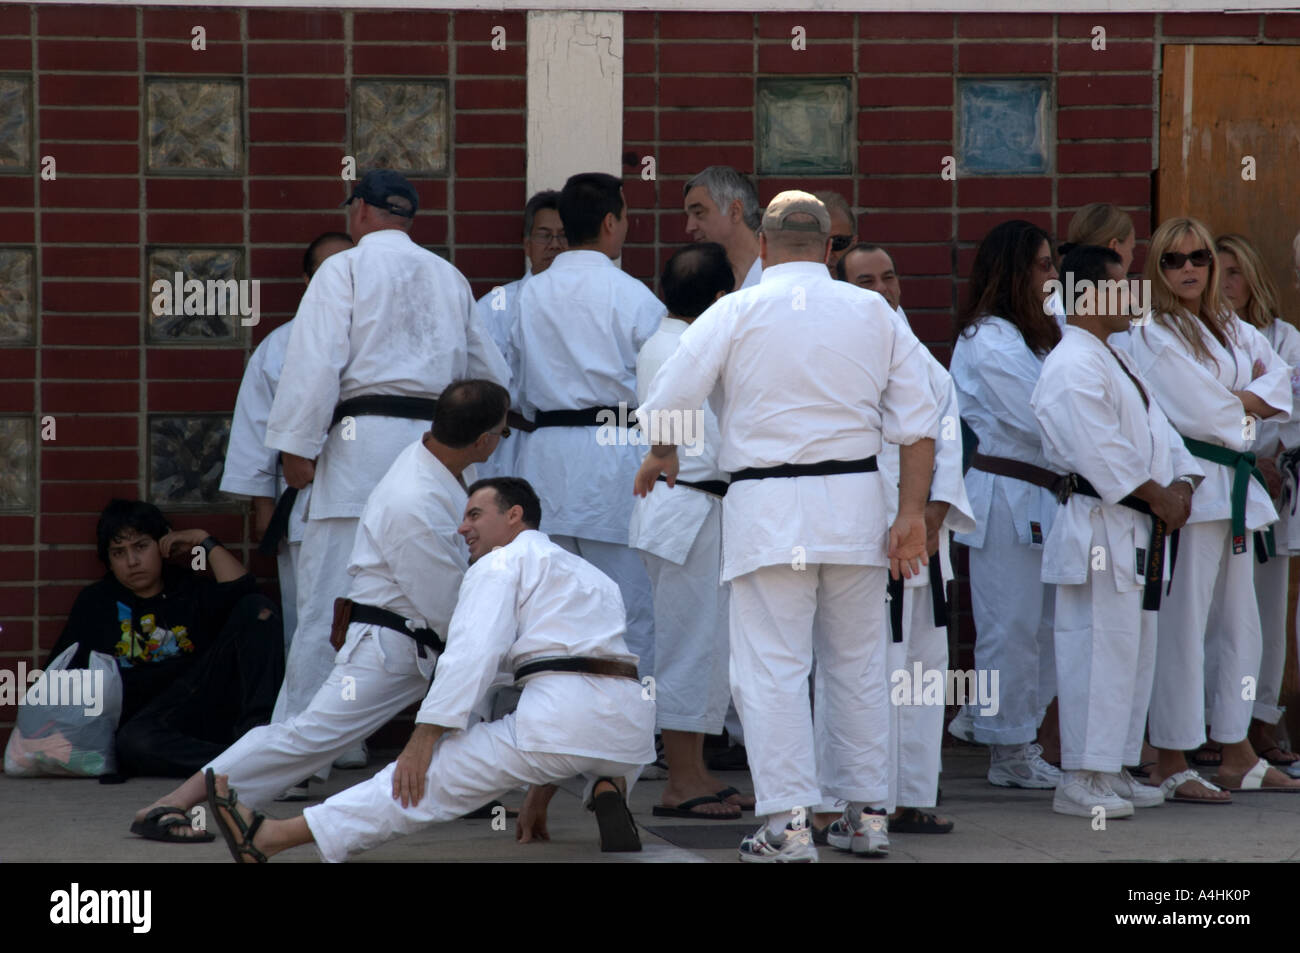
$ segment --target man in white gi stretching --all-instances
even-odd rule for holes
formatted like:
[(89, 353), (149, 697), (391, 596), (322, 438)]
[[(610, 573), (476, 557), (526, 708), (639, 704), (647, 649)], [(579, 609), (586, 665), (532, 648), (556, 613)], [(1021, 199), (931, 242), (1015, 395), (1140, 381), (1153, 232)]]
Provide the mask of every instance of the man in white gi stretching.
[[(1098, 806), (1111, 818), (1132, 816), (1135, 807), (1158, 807), (1166, 800), (1162, 789), (1136, 781), (1123, 765), (1139, 763), (1154, 675), (1158, 608), (1168, 561), (1168, 535), (1187, 523), (1194, 489), (1204, 475), (1127, 354), (1109, 347), (1109, 336), (1130, 329), (1125, 274), (1118, 252), (1098, 246), (1075, 246), (1061, 263), (1062, 282), (1079, 290), (1074, 301), (1064, 301), (1068, 321), (1060, 342), (1047, 356), (1030, 402), (1043, 436), (1043, 449), (1052, 469), (1074, 475), (1072, 493), (1056, 517), (1044, 545), (1042, 581), (1056, 584), (1054, 633), (1063, 771), (1052, 804), (1057, 813), (1092, 818)], [(1103, 292), (1107, 281), (1117, 282), (1121, 301)]]
[[(595, 567), (557, 546), (538, 530), (542, 507), (526, 481), (502, 476), (472, 484), (461, 528), (473, 562), (464, 579), (437, 674), (417, 716), (412, 737), (397, 760), (371, 778), (286, 821), (268, 820), (244, 807), (242, 788), (209, 771), (209, 804), (236, 861), (262, 860), (285, 849), (314, 841), (324, 861), (336, 862), (433, 823), (446, 822), (521, 784), (531, 785), (519, 822), (518, 840), (548, 840), (545, 811), (557, 781), (576, 775), (588, 776), (604, 850), (640, 850), (639, 839), (622, 791), (634, 781), (641, 765), (654, 759), (654, 707), (636, 677), (635, 659), (623, 641), (624, 611), (618, 587)], [(468, 724), (501, 669), (512, 673), (523, 689), (516, 710), (496, 721)]]
[[(716, 416), (706, 403), (693, 413), (678, 482), (635, 502), (629, 534), (629, 544), (640, 552), (650, 577), (654, 594), (656, 707), (668, 776), (661, 803), (652, 810), (656, 816), (739, 819), (742, 806), (752, 808), (754, 803), (707, 772), (703, 756), (703, 736), (721, 732), (730, 696), (728, 672), (728, 587), (720, 582), (722, 501), (727, 489), (726, 474), (718, 469), (717, 457), (720, 440)], [(695, 243), (677, 251), (664, 266), (660, 287), (669, 312), (637, 358), (637, 398), (644, 399), (657, 372), (694, 319), (733, 288), (734, 276), (724, 248), (718, 243)]]
[(358, 246), (325, 260), (309, 286), (293, 322), (282, 375), (267, 424), (266, 446), (281, 451), (285, 478), (291, 487), (313, 486), (299, 564), (298, 626), (289, 655), (278, 713), (287, 718), (304, 710), (330, 672), (335, 656), (328, 642), (333, 601), (346, 593), (348, 560), (366, 499), (400, 452), (428, 428), (434, 400), (446, 385), (458, 378), (485, 378), (506, 386), (510, 376), (504, 359), (474, 316), (470, 284), (452, 265), (415, 244), (407, 234), (419, 204), (415, 190), (402, 175), (387, 169), (368, 172), (356, 185), (348, 202), (348, 229)]
[[(306, 709), (287, 720), (251, 730), (209, 765), (235, 781), (248, 804), (262, 807), (287, 786), (327, 767), (338, 754), (367, 736), (424, 695), (438, 659), (467, 563), (466, 550), (456, 534), (467, 497), (462, 476), (466, 469), (488, 457), (508, 434), (505, 425), (509, 393), (493, 381), (470, 380), (453, 382), (441, 395), (432, 429), (401, 452), (372, 494), (361, 517), (348, 569), (351, 579), (346, 609), (340, 608), (336, 635), (346, 635), (329, 675)], [(149, 808), (167, 806), (185, 811), (205, 798), (204, 772), (198, 772)]]
[(628, 615), (627, 644), (638, 657), (644, 675), (653, 672), (653, 612), (649, 580), (640, 558), (627, 544), (633, 498), (626, 491), (639, 463), (640, 450), (627, 439), (626, 421), (636, 401), (636, 354), (658, 327), (665, 308), (643, 283), (620, 270), (613, 261), (620, 256), (628, 225), (628, 212), (619, 178), (598, 172), (569, 177), (558, 204), (569, 246), (542, 275), (531, 278), (519, 295), (519, 316), (511, 328), (510, 348), (518, 358), (519, 376), (514, 386), (520, 410), (538, 429), (523, 435), (516, 456), (516, 473), (536, 488), (546, 512), (551, 540), (591, 562), (620, 586)]
[[(884, 299), (832, 279), (826, 267), (831, 220), (823, 204), (805, 192), (785, 192), (773, 199), (764, 216), (760, 245), (764, 268), (759, 286), (727, 295), (694, 322), (657, 375), (637, 416), (644, 427), (666, 411), (689, 412), (721, 385), (719, 463), (732, 477), (724, 504), (723, 577), (731, 582), (731, 685), (745, 731), (757, 799), (756, 809), (768, 822), (740, 844), (740, 859), (753, 862), (816, 861), (817, 854), (805, 822), (806, 810), (826, 798), (845, 800), (847, 808), (828, 833), (832, 847), (877, 855), (887, 843), (884, 806), (888, 799), (888, 695), (885, 668), (885, 567), (910, 578), (927, 560), (925, 515), (939, 407), (932, 397), (919, 341), (894, 319)], [(665, 434), (660, 434), (635, 479), (636, 494), (651, 493), (660, 474), (675, 483), (681, 435)], [(884, 439), (900, 444), (899, 516), (891, 528), (886, 522), (886, 486), (873, 459)], [(816, 759), (807, 683), (814, 652), (826, 675), (816, 704), (833, 729), (823, 761)]]

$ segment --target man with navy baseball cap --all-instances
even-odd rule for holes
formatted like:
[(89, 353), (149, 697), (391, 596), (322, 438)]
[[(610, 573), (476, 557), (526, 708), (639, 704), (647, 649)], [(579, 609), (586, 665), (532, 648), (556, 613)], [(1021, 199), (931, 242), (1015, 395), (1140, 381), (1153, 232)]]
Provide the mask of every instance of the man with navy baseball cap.
[(414, 217), (419, 205), (417, 193), (408, 180), (399, 172), (389, 169), (373, 169), (365, 174), (355, 185), (351, 195), (340, 207), (347, 206), (355, 200), (360, 198), (366, 204), (400, 217), (410, 219)]

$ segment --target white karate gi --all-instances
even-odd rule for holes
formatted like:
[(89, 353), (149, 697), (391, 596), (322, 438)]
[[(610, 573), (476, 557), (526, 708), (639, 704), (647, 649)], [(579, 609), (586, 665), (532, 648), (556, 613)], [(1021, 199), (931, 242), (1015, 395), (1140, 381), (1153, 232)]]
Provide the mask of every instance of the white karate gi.
[[(885, 678), (884, 595), (887, 572), (887, 485), (879, 472), (733, 481), (723, 505), (723, 579), (731, 581), (731, 687), (745, 731), (759, 814), (773, 814), (835, 798), (882, 803), (888, 794), (888, 698)], [(725, 296), (693, 323), (653, 381), (642, 409), (649, 413), (697, 408), (719, 383), (720, 465), (723, 470), (865, 458), (880, 452), (883, 438), (908, 445), (931, 434), (939, 424), (940, 408), (931, 397), (922, 346), (878, 295), (832, 279), (820, 262), (792, 262), (763, 269), (760, 285)], [(817, 703), (835, 729), (822, 764), (816, 758), (807, 683), (814, 651), (825, 682)]]
[(303, 812), (323, 859), (332, 863), (429, 824), (453, 819), (519, 786), (551, 783), (576, 775), (626, 778), (630, 790), (641, 765), (654, 761), (654, 704), (637, 682), (625, 678), (566, 673), (541, 673), (526, 680), (516, 710), (497, 721), (470, 724), (470, 716), (492, 685), (527, 662), (550, 657), (585, 656), (635, 663), (623, 639), (625, 613), (618, 587), (600, 571), (554, 544), (542, 533), (526, 529), (509, 544), (477, 561), (465, 576), (436, 677), (415, 720), (452, 729), (437, 743), (429, 766), (424, 798), (407, 809), (392, 797), (393, 764), (369, 779)]
[[(1050, 492), (1036, 485), (971, 468), (965, 478), (977, 526), (973, 532), (955, 535), (956, 541), (970, 547), (969, 566), (972, 611), (976, 627), (975, 658), (977, 670), (1000, 671), (1001, 702), (997, 713), (974, 717), (974, 736), (981, 744), (1016, 745), (1033, 741), (1046, 709), (1057, 692), (1053, 648), (1053, 589), (1041, 583), (1042, 542), (1050, 531), (1058, 503)], [(949, 368), (958, 390), (962, 415), (978, 437), (980, 453), (1048, 467), (1029, 399), (1041, 371), (1042, 358), (1031, 351), (1016, 327), (1001, 317), (988, 317), (957, 340)]]
[[(1118, 503), (1150, 479), (1165, 487), (1180, 475), (1198, 476), (1204, 473), (1164, 414), (1151, 389), (1144, 381), (1149, 408), (1119, 362), (1130, 357), (1108, 352), (1107, 345), (1084, 328), (1066, 326), (1061, 343), (1047, 356), (1031, 402), (1043, 435), (1043, 449), (1054, 470), (1083, 475), (1101, 495), (1101, 499), (1074, 493), (1058, 515), (1044, 547), (1042, 580), (1056, 585), (1055, 642), (1063, 770), (1113, 773), (1140, 760), (1156, 655), (1157, 613), (1142, 610), (1145, 560), (1150, 542), (1151, 518)], [(1168, 547), (1163, 565), (1168, 576)]]
[[(945, 702), (916, 704), (910, 698), (902, 704), (890, 704), (890, 786), (886, 809), (891, 812), (899, 806), (922, 808), (934, 807), (937, 799)], [(939, 552), (929, 558), (939, 560), (944, 586), (954, 578), (950, 549), (952, 532), (973, 532), (975, 524), (962, 473), (962, 446), (958, 397), (951, 376), (927, 349), (923, 349), (932, 395), (941, 408), (940, 422), (931, 435), (935, 441), (935, 460), (929, 500), (950, 503), (940, 534)], [(922, 672), (938, 672), (945, 677), (948, 669), (948, 628), (936, 625), (929, 571), (925, 570), (903, 582), (902, 642), (894, 643), (887, 606), (885, 624), (887, 689), (893, 691), (896, 673), (905, 672), (910, 680), (919, 661)], [(900, 458), (898, 445), (886, 442), (877, 458), (887, 486), (897, 488), (900, 480)], [(819, 751), (824, 750), (828, 727), (823, 719), (817, 718)], [(887, 493), (890, 523), (897, 517), (897, 491)]]
[[(721, 582), (722, 499), (697, 489), (663, 484), (647, 497), (635, 500), (629, 530), (629, 545), (640, 552), (652, 584), (654, 613), (656, 707), (658, 729), (715, 734), (721, 731), (730, 699), (728, 644), (728, 587)], [(716, 416), (707, 403), (701, 408), (702, 432), (696, 433), (698, 455), (681, 454), (680, 478), (692, 482), (728, 479), (716, 464), (720, 438)], [(643, 346), (637, 358), (637, 396), (643, 401), (656, 372), (676, 348), (689, 322), (665, 316), (658, 331)]]
[[(475, 312), (482, 325), (507, 361), (513, 381), (518, 372), (517, 357), (509, 348), (510, 327), (518, 313), (518, 300), (519, 292), (532, 276), (529, 271), (520, 279), (492, 289), (475, 303)], [(476, 465), (479, 479), (514, 475), (519, 439), (512, 430), (512, 437), (501, 442), (488, 461)]]
[[(220, 489), (227, 493), (276, 499), (288, 488), (279, 471), (279, 454), (265, 445), (267, 421), (282, 371), (291, 323), (287, 323), (270, 332), (249, 357), (237, 398)], [(277, 554), (278, 577), (281, 600), (285, 652), (287, 657), (297, 622), (297, 582), (296, 567), (299, 560), (311, 485), (299, 492), (293, 506), (284, 540)], [(282, 720), (278, 713), (272, 720)]]
[(763, 270), (761, 257), (756, 257), (746, 274), (746, 276), (739, 289), (732, 290), (740, 290), (756, 286), (761, 279), (762, 270)]
[[(1262, 646), (1260, 671), (1252, 717), (1270, 724), (1277, 724), (1283, 712), (1277, 705), (1282, 685), (1288, 633), (1287, 618), (1290, 557), (1300, 551), (1300, 520), (1291, 513), (1295, 498), (1293, 489), (1291, 497), (1274, 501), (1280, 518), (1274, 526), (1277, 556), (1264, 563), (1254, 562), (1255, 588), (1261, 624)], [(1256, 440), (1251, 449), (1259, 459), (1271, 459), (1276, 463), (1282, 451), (1300, 446), (1300, 419), (1280, 424), (1269, 418), (1259, 422)], [(1272, 347), (1292, 370), (1292, 390), (1294, 399), (1296, 384), (1296, 368), (1300, 366), (1300, 332), (1286, 320), (1276, 319), (1262, 332)]]
[(356, 416), (353, 426), (329, 426), (337, 402), (354, 397), (381, 394), (432, 398), (457, 378), (488, 378), (506, 386), (510, 375), (504, 359), (472, 313), (473, 301), (467, 280), (447, 262), (413, 243), (404, 231), (387, 229), (365, 235), (356, 246), (323, 261), (302, 298), (288, 344), (285, 365), (267, 426), (266, 446), (317, 461), (299, 566), (298, 633), (292, 644), (278, 707), (287, 717), (302, 711), (331, 672), (335, 656), (328, 642), (334, 598), (346, 594), (348, 561), (360, 516), (370, 492), (402, 449), (430, 428), (430, 420), (374, 416)]
[[(353, 622), (328, 676), (305, 709), (284, 721), (253, 728), (209, 765), (219, 774), (228, 774), (242, 801), (256, 808), (265, 806), (280, 792), (315, 773), (326, 773), (333, 759), (368, 736), (425, 694), (438, 656), (409, 637), (385, 627)], [(390, 610), (445, 637), (469, 554), (457, 532), (468, 496), (461, 484), (418, 439), (403, 450), (375, 489), (361, 516), (348, 570), (352, 575), (348, 597), (359, 603)]]
[[(1246, 552), (1233, 555), (1230, 525), (1232, 474), (1227, 467), (1200, 460), (1206, 477), (1194, 493), (1191, 516), (1183, 530), (1172, 588), (1159, 613), (1156, 669), (1149, 716), (1150, 742), (1160, 749), (1193, 750), (1205, 741), (1207, 697), (1211, 739), (1231, 744), (1245, 739), (1254, 702), (1242, 698), (1247, 681), (1259, 678), (1261, 648), (1260, 617), (1254, 591), (1253, 531), (1273, 523), (1278, 518), (1266, 491), (1251, 479), (1246, 506)], [(1224, 349), (1207, 331), (1205, 338), (1213, 360), (1204, 365), (1193, 356), (1180, 336), (1153, 319), (1129, 333), (1125, 344), (1160, 405), (1180, 434), (1241, 452), (1249, 446), (1242, 403), (1229, 391), (1248, 390), (1279, 411), (1275, 423), (1288, 421), (1291, 409), (1290, 369), (1257, 330), (1233, 316), (1230, 346)], [(1267, 371), (1252, 382), (1252, 364), (1262, 360)]]
[[(573, 249), (557, 255), (546, 271), (530, 279), (519, 295), (519, 315), (512, 325), (509, 345), (518, 362), (517, 399), (522, 415), (533, 420), (537, 411), (626, 406), (630, 411), (636, 403), (635, 368), (637, 352), (656, 330), (666, 309), (642, 283), (621, 271), (603, 252)], [(520, 435), (515, 474), (531, 483), (541, 499), (544, 526), (555, 543), (587, 559), (618, 583), (628, 612), (628, 646), (639, 656), (643, 674), (653, 672), (653, 611), (650, 584), (640, 557), (627, 546), (633, 495), (628, 491), (646, 449), (625, 439), (630, 431), (610, 426), (546, 427)]]

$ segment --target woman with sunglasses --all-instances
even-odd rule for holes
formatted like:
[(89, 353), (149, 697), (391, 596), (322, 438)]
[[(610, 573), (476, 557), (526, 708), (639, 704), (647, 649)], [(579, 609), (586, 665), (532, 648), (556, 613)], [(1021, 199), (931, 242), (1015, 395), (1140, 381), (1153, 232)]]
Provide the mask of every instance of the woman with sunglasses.
[[(1300, 785), (1256, 756), (1247, 737), (1261, 652), (1260, 619), (1254, 591), (1253, 532), (1277, 520), (1268, 493), (1242, 455), (1253, 442), (1260, 419), (1289, 417), (1291, 409), (1290, 369), (1257, 330), (1237, 317), (1221, 296), (1221, 279), (1210, 231), (1196, 219), (1178, 218), (1163, 222), (1152, 237), (1144, 275), (1150, 289), (1150, 312), (1137, 320), (1126, 344), (1154, 395), (1207, 474), (1193, 495), (1191, 516), (1181, 532), (1176, 570), (1159, 614), (1155, 678), (1148, 720), (1150, 741), (1159, 752), (1149, 783), (1160, 784), (1169, 800), (1211, 805), (1230, 802), (1230, 795), (1189, 768), (1183, 752), (1199, 748), (1206, 741), (1207, 703), (1211, 738), (1223, 747), (1216, 780), (1225, 789), (1300, 789)], [(1207, 657), (1216, 681), (1206, 682)]]
[[(1295, 488), (1284, 498), (1282, 491), (1283, 479), (1278, 467), (1282, 451), (1300, 446), (1300, 419), (1282, 425), (1270, 420), (1261, 421), (1253, 449), (1281, 519), (1274, 527), (1277, 557), (1255, 565), (1255, 588), (1263, 638), (1260, 671), (1249, 737), (1255, 751), (1275, 766), (1287, 771), (1300, 761), (1300, 756), (1277, 746), (1275, 728), (1283, 712), (1277, 706), (1283, 675), (1288, 628), (1286, 619), (1290, 556), (1296, 552), (1289, 537), (1300, 528), (1300, 521), (1292, 518)], [(1300, 364), (1300, 331), (1278, 315), (1279, 292), (1258, 250), (1243, 235), (1229, 234), (1214, 239), (1221, 272), (1224, 297), (1240, 318), (1258, 329), (1292, 370), (1292, 390), (1295, 395), (1297, 368)]]
[(1004, 787), (1055, 789), (1061, 773), (1042, 758), (1043, 748), (1034, 742), (1056, 690), (1053, 638), (1053, 588), (1040, 582), (1043, 543), (1059, 505), (1046, 486), (1056, 476), (1048, 470), (1030, 401), (1045, 356), (1061, 339), (1061, 328), (1045, 309), (1046, 283), (1058, 277), (1047, 232), (1024, 220), (1000, 223), (981, 241), (970, 276), (968, 305), (960, 318), (950, 371), (957, 387), (962, 416), (979, 441), (965, 482), (977, 525), (974, 532), (953, 537), (970, 548), (969, 573), (976, 630), (976, 669), (1000, 671), (1000, 710), (983, 716), (970, 707), (974, 740), (991, 746), (990, 783)]

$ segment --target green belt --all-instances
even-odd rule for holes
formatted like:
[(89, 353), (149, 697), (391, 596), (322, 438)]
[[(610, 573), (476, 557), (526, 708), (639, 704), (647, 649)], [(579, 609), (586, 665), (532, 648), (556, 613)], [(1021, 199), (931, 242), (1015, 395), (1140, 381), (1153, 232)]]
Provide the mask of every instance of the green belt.
[[(1233, 553), (1245, 552), (1245, 514), (1249, 481), (1253, 476), (1268, 493), (1267, 484), (1261, 472), (1255, 466), (1256, 458), (1253, 453), (1236, 451), (1214, 444), (1184, 436), (1185, 446), (1194, 456), (1233, 469), (1233, 480), (1231, 494), (1231, 527), (1233, 539)], [(1257, 550), (1263, 544), (1264, 553), (1257, 553), (1261, 561), (1276, 554), (1273, 530), (1271, 526), (1262, 534), (1257, 533)]]

